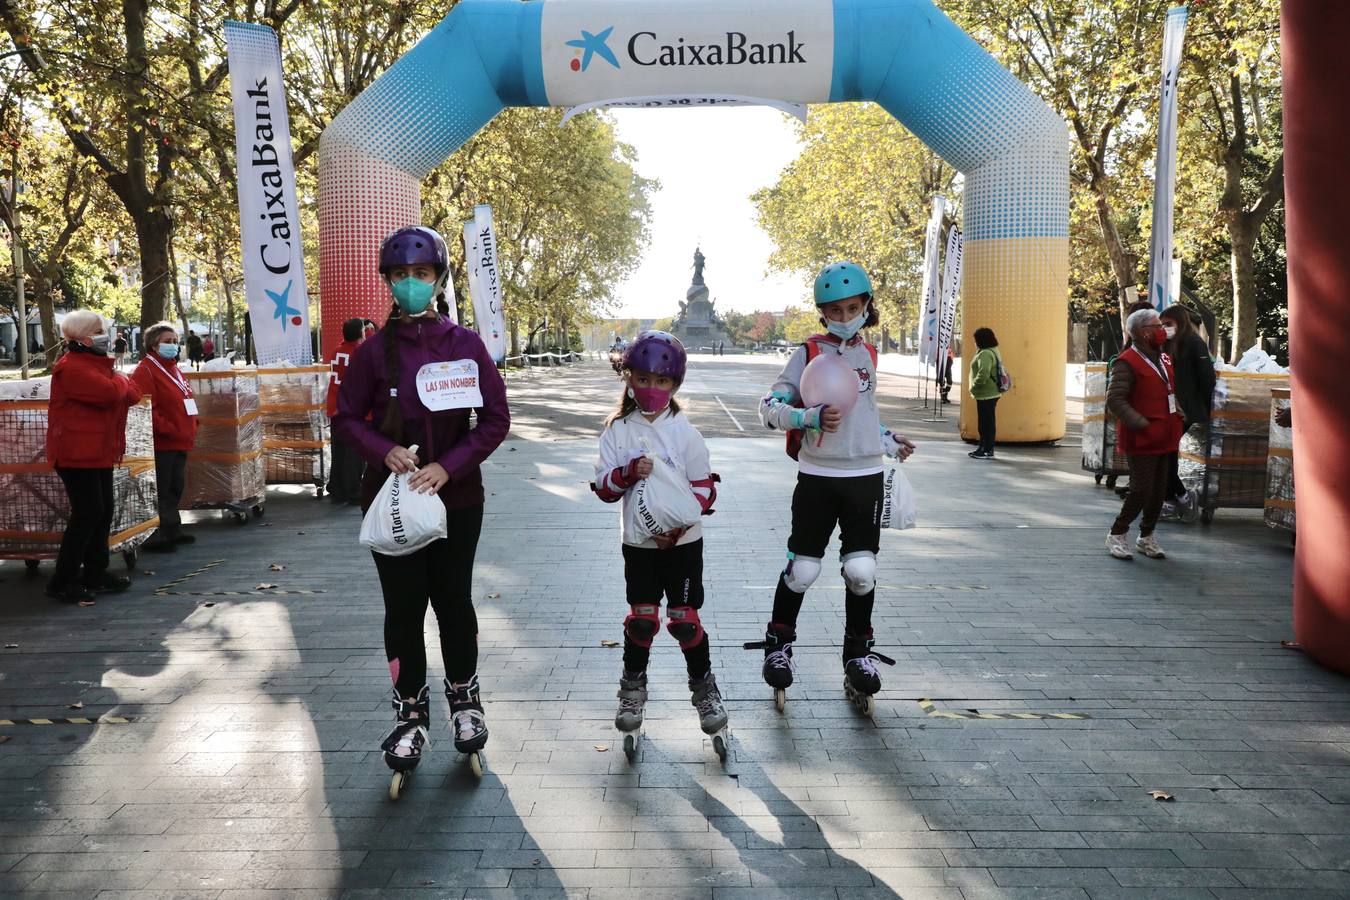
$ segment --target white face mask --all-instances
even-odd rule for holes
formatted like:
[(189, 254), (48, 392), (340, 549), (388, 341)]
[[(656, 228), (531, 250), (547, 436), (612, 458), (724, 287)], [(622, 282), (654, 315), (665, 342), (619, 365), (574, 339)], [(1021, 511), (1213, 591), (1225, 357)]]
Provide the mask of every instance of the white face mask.
[(1175, 326), (1171, 325), (1164, 325), (1164, 330), (1168, 339), (1172, 339), (1176, 334), (1177, 330)]

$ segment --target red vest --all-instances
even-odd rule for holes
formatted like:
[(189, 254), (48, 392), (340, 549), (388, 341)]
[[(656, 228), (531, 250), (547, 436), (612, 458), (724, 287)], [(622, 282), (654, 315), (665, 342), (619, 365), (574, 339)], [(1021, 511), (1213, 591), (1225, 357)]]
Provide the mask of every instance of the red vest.
[(1175, 392), (1175, 377), (1170, 358), (1164, 353), (1160, 354), (1159, 362), (1167, 376), (1165, 381), (1158, 369), (1139, 351), (1132, 346), (1119, 356), (1132, 368), (1135, 376), (1134, 385), (1129, 398), (1129, 404), (1149, 421), (1147, 427), (1139, 430), (1128, 427), (1122, 422), (1118, 428), (1121, 447), (1127, 455), (1158, 455), (1171, 453), (1177, 450), (1183, 431), (1183, 421), (1179, 410), (1173, 413), (1169, 408), (1169, 397)]

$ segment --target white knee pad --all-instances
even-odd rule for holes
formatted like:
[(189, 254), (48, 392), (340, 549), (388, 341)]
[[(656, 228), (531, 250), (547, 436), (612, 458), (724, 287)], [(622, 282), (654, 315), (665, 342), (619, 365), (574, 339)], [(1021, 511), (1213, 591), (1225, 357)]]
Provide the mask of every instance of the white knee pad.
[(794, 556), (789, 559), (783, 573), (785, 585), (792, 591), (799, 594), (805, 593), (821, 573), (822, 568), (821, 559), (801, 556)]
[(841, 573), (845, 581), (849, 593), (860, 596), (871, 592), (875, 587), (876, 564), (875, 555), (867, 551), (850, 554), (842, 559), (842, 566)]

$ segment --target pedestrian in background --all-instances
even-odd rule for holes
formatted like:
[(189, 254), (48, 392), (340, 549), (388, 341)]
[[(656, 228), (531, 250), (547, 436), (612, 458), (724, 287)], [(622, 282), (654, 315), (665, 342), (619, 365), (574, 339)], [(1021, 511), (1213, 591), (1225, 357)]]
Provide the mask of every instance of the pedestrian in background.
[(201, 340), (202, 358), (202, 362), (209, 362), (215, 358), (215, 342), (209, 334)]
[(194, 368), (199, 366), (203, 357), (203, 344), (202, 340), (193, 330), (189, 329), (186, 343), (188, 359), (192, 364)]
[(1122, 444), (1129, 461), (1130, 485), (1122, 509), (1106, 539), (1106, 548), (1117, 559), (1132, 559), (1126, 536), (1135, 518), (1142, 515), (1136, 549), (1151, 558), (1164, 558), (1165, 554), (1153, 534), (1166, 492), (1170, 454), (1177, 450), (1182, 431), (1182, 416), (1175, 389), (1176, 381), (1171, 361), (1163, 350), (1167, 336), (1157, 312), (1150, 308), (1132, 313), (1127, 320), (1127, 331), (1132, 340), (1130, 348), (1121, 353), (1113, 365), (1107, 397), (1107, 407), (1118, 420)]
[(116, 337), (113, 347), (116, 368), (120, 368), (125, 365), (127, 358), (128, 342), (124, 332), (119, 330)]
[(127, 577), (107, 572), (110, 558), (108, 541), (114, 516), (113, 469), (124, 455), (127, 409), (141, 400), (141, 389), (115, 368), (111, 351), (111, 337), (100, 314), (82, 309), (66, 315), (60, 325), (65, 351), (54, 367), (51, 379), (45, 456), (63, 482), (70, 502), (70, 516), (64, 531), (53, 575), (45, 591), (49, 597), (71, 602), (91, 600), (94, 593), (124, 592), (131, 584)]
[[(1183, 435), (1195, 425), (1207, 428), (1211, 414), (1213, 394), (1216, 383), (1216, 374), (1207, 343), (1196, 331), (1188, 309), (1174, 304), (1161, 312), (1160, 319), (1167, 334), (1165, 349), (1172, 362), (1176, 379), (1175, 389), (1183, 418)], [(1186, 489), (1179, 476), (1179, 452), (1175, 451), (1169, 456), (1169, 482), (1162, 517), (1178, 516), (1192, 522), (1199, 510), (1196, 493)]]
[(968, 454), (972, 459), (991, 460), (995, 458), (996, 424), (996, 405), (1000, 397), (999, 374), (1002, 364), (996, 336), (990, 328), (983, 327), (974, 331), (974, 338), (978, 351), (973, 358), (971, 364), (969, 393), (976, 402), (979, 443), (978, 448)]
[[(330, 503), (359, 505), (361, 481), (365, 465), (360, 455), (353, 446), (333, 431), (331, 445), (331, 464), (327, 488)], [(340, 388), (347, 368), (357, 349), (365, 340), (365, 319), (351, 318), (343, 323), (343, 340), (334, 351), (330, 363), (330, 379), (327, 396), (327, 412), (330, 422), (337, 414)]]
[(184, 492), (187, 456), (194, 446), (198, 423), (196, 403), (190, 385), (178, 366), (180, 348), (178, 331), (171, 322), (163, 321), (148, 328), (145, 333), (143, 357), (131, 377), (152, 400), (155, 463), (159, 524), (157, 532), (142, 548), (149, 552), (175, 552), (178, 545), (193, 543), (196, 537), (182, 533), (179, 507)]

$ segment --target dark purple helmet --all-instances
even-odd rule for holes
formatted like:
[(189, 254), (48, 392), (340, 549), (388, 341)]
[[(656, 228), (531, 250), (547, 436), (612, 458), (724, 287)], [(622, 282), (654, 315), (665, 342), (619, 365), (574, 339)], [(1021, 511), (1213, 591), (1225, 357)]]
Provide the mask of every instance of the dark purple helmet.
[(662, 331), (644, 331), (625, 349), (621, 363), (621, 369), (634, 369), (672, 378), (678, 384), (682, 383), (686, 372), (687, 354), (681, 342), (672, 334)]
[(383, 241), (380, 248), (378, 270), (382, 275), (395, 266), (430, 265), (434, 267), (438, 275), (446, 271), (448, 267), (448, 256), (445, 242), (441, 235), (433, 229), (423, 226), (412, 226), (397, 229)]

